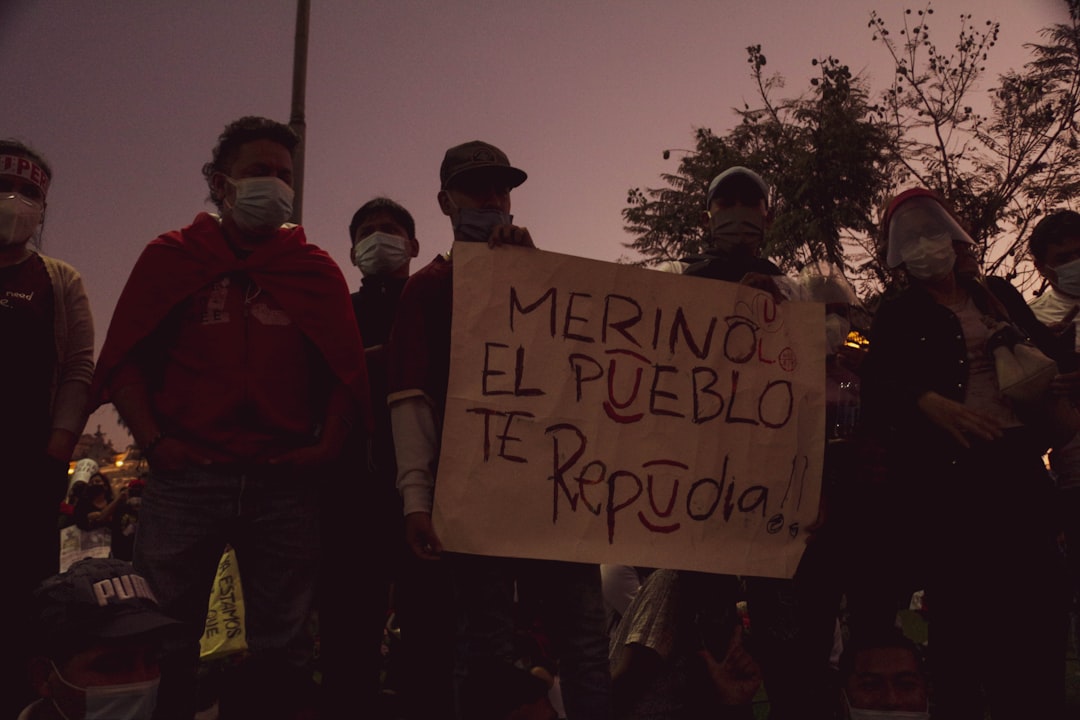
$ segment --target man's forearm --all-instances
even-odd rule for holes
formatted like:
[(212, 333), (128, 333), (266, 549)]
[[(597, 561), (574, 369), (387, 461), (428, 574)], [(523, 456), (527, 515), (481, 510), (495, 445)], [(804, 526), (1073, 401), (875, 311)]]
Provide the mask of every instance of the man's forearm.
[(393, 402), (390, 406), (390, 412), (398, 474), (397, 486), (402, 497), (404, 513), (421, 512), (431, 513), (433, 504), (434, 480), (432, 472), (438, 453), (438, 439), (433, 408), (425, 396), (418, 394)]

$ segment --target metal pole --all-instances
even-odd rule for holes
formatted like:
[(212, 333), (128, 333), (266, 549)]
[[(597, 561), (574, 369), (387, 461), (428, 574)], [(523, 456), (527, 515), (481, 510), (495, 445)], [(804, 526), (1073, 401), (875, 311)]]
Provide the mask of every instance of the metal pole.
[(295, 194), (293, 208), (292, 222), (299, 224), (302, 222), (306, 128), (305, 111), (306, 77), (310, 6), (310, 0), (298, 0), (297, 7), (295, 37), (291, 111), (289, 125), (299, 136), (301, 140), (294, 157), (293, 186)]

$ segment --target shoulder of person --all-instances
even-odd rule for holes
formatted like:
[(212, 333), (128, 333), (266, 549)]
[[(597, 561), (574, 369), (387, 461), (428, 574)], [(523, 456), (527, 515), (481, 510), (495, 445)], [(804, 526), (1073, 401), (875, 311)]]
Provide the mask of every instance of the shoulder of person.
[(61, 278), (66, 279), (70, 278), (73, 279), (80, 276), (79, 272), (70, 264), (57, 258), (39, 253), (37, 253), (44, 263), (46, 268), (50, 275), (55, 275)]

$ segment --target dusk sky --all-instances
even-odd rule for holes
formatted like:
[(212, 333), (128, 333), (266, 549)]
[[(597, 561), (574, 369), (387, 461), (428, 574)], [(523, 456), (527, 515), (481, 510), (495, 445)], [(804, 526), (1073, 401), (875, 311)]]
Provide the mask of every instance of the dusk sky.
[[(386, 195), (406, 205), (416, 219), (421, 251), (414, 270), (451, 246), (450, 227), (436, 205), (439, 164), (447, 147), (475, 138), (495, 143), (530, 177), (512, 196), (515, 222), (528, 227), (542, 249), (612, 261), (628, 256), (621, 214), (629, 187), (658, 186), (660, 173), (677, 169), (677, 154), (663, 161), (662, 150), (691, 147), (696, 126), (724, 132), (738, 121), (731, 108), (755, 99), (745, 47), (761, 43), (770, 70), (788, 78), (785, 97), (802, 91), (812, 73), (811, 58), (832, 55), (868, 77), (876, 91), (886, 85), (890, 65), (884, 47), (870, 40), (869, 15), (875, 8), (895, 30), (901, 26), (904, 3), (843, 0), (826, 3), (773, 0), (739, 3), (730, 0), (473, 2), (312, 0), (306, 112), (307, 128), (304, 222), (309, 240), (329, 251), (354, 287), (361, 275), (350, 265), (347, 226), (354, 209), (375, 195)], [(162, 0), (0, 0), (1, 137), (14, 137), (42, 151), (54, 168), (41, 249), (74, 265), (83, 274), (93, 309), (99, 349), (118, 295), (141, 249), (158, 234), (187, 224), (209, 204), (200, 170), (225, 123), (247, 114), (289, 120), (295, 5), (291, 0), (168, 1)], [(954, 42), (962, 13), (1003, 23), (982, 87), (990, 88), (998, 73), (1027, 60), (1022, 44), (1038, 40), (1038, 28), (1068, 19), (1062, 0), (938, 0), (931, 28), (942, 46)], [(126, 444), (109, 407), (91, 416), (88, 431), (100, 423), (118, 447)]]

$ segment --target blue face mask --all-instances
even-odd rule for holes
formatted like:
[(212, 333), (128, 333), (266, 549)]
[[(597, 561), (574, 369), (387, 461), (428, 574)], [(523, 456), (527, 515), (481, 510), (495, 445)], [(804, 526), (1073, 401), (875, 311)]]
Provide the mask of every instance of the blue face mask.
[(1056, 286), (1058, 290), (1072, 297), (1080, 297), (1080, 259), (1064, 263), (1052, 268), (1056, 276), (1057, 281)]
[(482, 209), (460, 208), (453, 224), (456, 239), (473, 242), (488, 242), (495, 227), (512, 224), (513, 216), (496, 209)]
[(406, 264), (411, 257), (407, 244), (407, 240), (399, 236), (381, 232), (375, 232), (356, 241), (352, 251), (352, 259), (355, 266), (359, 269), (365, 277), (391, 274)]
[(226, 209), (241, 230), (255, 234), (267, 234), (275, 231), (291, 217), (293, 207), (294, 191), (288, 184), (276, 177), (254, 177), (235, 180), (226, 178), (236, 189), (235, 201), (230, 205), (226, 202)]
[[(106, 686), (78, 687), (68, 682), (53, 665), (57, 676), (64, 685), (84, 695), (84, 713), (81, 717), (85, 720), (150, 720), (156, 705), (159, 678), (141, 682)], [(53, 703), (60, 715), (67, 720), (79, 720), (64, 713), (54, 699)]]

